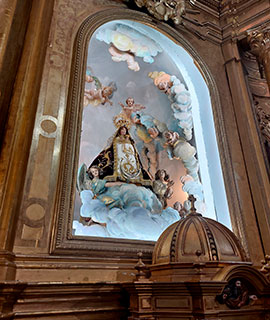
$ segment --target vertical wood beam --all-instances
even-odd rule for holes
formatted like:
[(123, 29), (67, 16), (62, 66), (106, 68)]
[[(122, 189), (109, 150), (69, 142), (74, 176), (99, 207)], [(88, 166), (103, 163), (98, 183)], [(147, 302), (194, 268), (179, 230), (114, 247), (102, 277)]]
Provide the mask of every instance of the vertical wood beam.
[(238, 48), (236, 42), (228, 42), (223, 45), (223, 52), (225, 60), (225, 65), (232, 97), (234, 110), (236, 117), (239, 134), (249, 182), (249, 186), (252, 198), (254, 209), (254, 216), (243, 215), (244, 223), (248, 240), (248, 245), (251, 252), (252, 261), (259, 264), (257, 252), (260, 248), (254, 248), (254, 234), (252, 230), (254, 227), (254, 221), (256, 221), (258, 231), (259, 231), (263, 254), (270, 253), (270, 243), (269, 239), (270, 229), (270, 185), (266, 167), (260, 142), (252, 109), (252, 104), (247, 87), (239, 54)]
[(13, 254), (12, 252), (15, 235), (16, 225), (20, 208), (23, 187), (25, 182), (25, 176), (31, 143), (42, 74), (46, 50), (48, 43), (48, 38), (53, 8), (54, 0), (40, 0), (33, 1), (21, 59), (14, 87), (12, 99), (9, 110), (9, 115), (6, 127), (3, 146), (0, 157), (0, 175), (1, 179), (0, 192), (0, 279), (8, 280), (14, 278), (15, 274), (15, 267), (13, 263)]

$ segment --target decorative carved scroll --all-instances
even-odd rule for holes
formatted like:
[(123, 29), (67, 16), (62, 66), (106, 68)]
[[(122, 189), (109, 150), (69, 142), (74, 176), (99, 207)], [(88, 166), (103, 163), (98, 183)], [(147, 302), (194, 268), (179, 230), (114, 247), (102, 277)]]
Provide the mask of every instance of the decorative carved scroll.
[(250, 47), (250, 52), (254, 55), (255, 55), (259, 64), (261, 75), (262, 75), (264, 69), (265, 76), (269, 88), (270, 90), (270, 27), (262, 27), (264, 28), (253, 30), (248, 32), (248, 35), (247, 40)]
[[(257, 117), (259, 122), (260, 129), (262, 134), (266, 141), (267, 140), (270, 144), (270, 114), (265, 112), (263, 108), (258, 104), (256, 109), (257, 113)], [(270, 100), (269, 103), (270, 105)]]
[(260, 270), (268, 279), (269, 281), (270, 279), (270, 255), (265, 255), (265, 260), (262, 261), (262, 265), (263, 265), (261, 269)]
[(145, 7), (151, 15), (160, 20), (168, 21), (170, 19), (176, 24), (180, 24), (182, 20), (181, 16), (185, 14), (186, 9), (185, 4), (185, 0), (134, 0), (135, 4), (140, 8)]

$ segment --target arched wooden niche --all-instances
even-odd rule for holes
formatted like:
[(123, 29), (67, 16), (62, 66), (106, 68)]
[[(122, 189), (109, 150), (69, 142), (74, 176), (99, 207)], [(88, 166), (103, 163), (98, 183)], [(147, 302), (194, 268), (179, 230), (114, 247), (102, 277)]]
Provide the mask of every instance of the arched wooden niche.
[[(80, 249), (78, 251), (112, 252), (121, 256), (140, 250), (151, 253), (154, 242), (166, 227), (180, 218), (174, 205), (177, 201), (188, 206), (187, 198), (189, 194), (194, 194), (197, 199), (198, 211), (202, 211), (205, 216), (215, 219), (231, 227), (221, 166), (221, 162), (225, 163), (226, 141), (223, 132), (219, 98), (215, 83), (206, 66), (190, 45), (171, 28), (162, 24), (157, 29), (146, 15), (132, 13), (132, 19), (129, 10), (119, 10), (110, 14), (101, 13), (87, 19), (80, 28), (74, 46), (74, 54), (70, 79), (70, 94), (67, 109), (65, 132), (62, 157), (62, 174), (59, 186), (59, 209), (54, 250)], [(157, 171), (164, 168), (175, 185), (162, 182)], [(89, 177), (90, 167), (99, 166), (99, 180), (91, 181)], [(120, 125), (125, 124), (127, 131), (123, 134), (125, 141), (121, 141)], [(128, 106), (126, 100), (130, 96), (136, 105)], [(220, 142), (218, 152), (217, 138)], [(106, 95), (108, 87), (111, 91)]]

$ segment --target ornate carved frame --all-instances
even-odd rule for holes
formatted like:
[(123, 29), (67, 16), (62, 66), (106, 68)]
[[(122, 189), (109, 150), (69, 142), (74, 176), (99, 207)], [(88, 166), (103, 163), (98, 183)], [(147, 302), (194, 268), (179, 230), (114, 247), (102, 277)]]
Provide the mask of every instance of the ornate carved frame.
[(216, 83), (207, 66), (200, 56), (186, 40), (181, 35), (181, 34), (165, 23), (159, 22), (145, 14), (122, 8), (110, 9), (100, 12), (88, 17), (82, 24), (79, 29), (74, 44), (72, 66), (70, 72), (70, 77), (68, 103), (66, 110), (64, 134), (61, 152), (61, 161), (59, 177), (57, 185), (57, 195), (55, 207), (55, 220), (53, 234), (50, 251), (54, 254), (65, 254), (90, 255), (100, 257), (116, 257), (135, 258), (138, 251), (144, 252), (144, 257), (151, 258), (151, 254), (154, 246), (154, 242), (146, 241), (108, 238), (73, 236), (72, 231), (73, 205), (75, 197), (75, 179), (77, 168), (82, 117), (82, 105), (84, 82), (84, 73), (86, 65), (87, 53), (87, 45), (92, 35), (97, 28), (103, 24), (112, 20), (123, 19), (135, 20), (154, 28), (161, 32), (177, 43), (184, 47), (187, 51), (194, 59), (208, 86), (210, 93), (220, 156), (231, 214), (232, 223), (237, 234), (241, 236), (244, 240), (243, 244), (247, 252), (242, 220), (235, 212), (240, 212), (238, 201), (235, 195), (237, 194), (236, 189), (231, 161), (225, 130), (219, 95)]

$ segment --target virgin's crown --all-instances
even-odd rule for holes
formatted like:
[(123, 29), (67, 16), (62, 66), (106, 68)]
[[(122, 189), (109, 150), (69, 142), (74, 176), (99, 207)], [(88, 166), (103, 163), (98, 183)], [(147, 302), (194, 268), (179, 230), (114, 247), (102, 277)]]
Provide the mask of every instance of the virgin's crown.
[(121, 114), (116, 115), (113, 119), (114, 124), (116, 128), (120, 128), (120, 127), (124, 126), (128, 129), (130, 129), (131, 125), (131, 122), (124, 113), (119, 113)]

